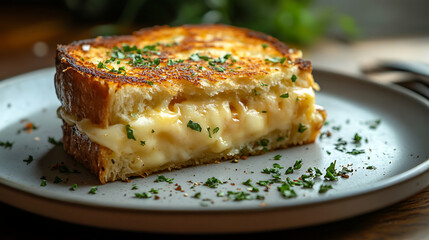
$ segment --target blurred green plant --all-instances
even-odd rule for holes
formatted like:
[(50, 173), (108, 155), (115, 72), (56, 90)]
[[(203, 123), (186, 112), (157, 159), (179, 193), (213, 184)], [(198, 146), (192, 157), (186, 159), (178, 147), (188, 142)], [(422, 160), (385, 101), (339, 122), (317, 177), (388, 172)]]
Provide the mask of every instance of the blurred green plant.
[[(89, 18), (96, 18), (95, 11), (100, 19), (109, 15), (114, 24), (101, 24), (94, 28), (94, 35), (109, 35), (122, 34), (132, 27), (169, 24), (173, 26), (185, 24), (216, 23), (221, 23), (244, 27), (270, 34), (290, 44), (305, 46), (310, 45), (326, 34), (333, 28), (340, 29), (341, 39), (353, 40), (359, 37), (359, 30), (353, 18), (344, 14), (336, 12), (332, 6), (316, 7), (313, 0), (197, 0), (169, 0), (151, 1), (137, 0), (119, 1), (123, 3), (118, 5), (118, 1), (106, 0), (89, 0), (82, 4), (76, 3), (77, 1), (65, 1), (72, 10), (80, 11), (80, 17)], [(97, 11), (85, 8), (97, 6)], [(112, 13), (117, 18), (112, 20)]]

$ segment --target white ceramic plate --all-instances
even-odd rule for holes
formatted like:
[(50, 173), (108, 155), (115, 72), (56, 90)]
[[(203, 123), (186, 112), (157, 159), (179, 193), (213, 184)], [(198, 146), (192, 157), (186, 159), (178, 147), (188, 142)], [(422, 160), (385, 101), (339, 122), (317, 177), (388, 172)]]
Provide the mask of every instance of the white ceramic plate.
[[(429, 106), (428, 101), (405, 90), (394, 87), (387, 87), (359, 79), (322, 71), (315, 71), (314, 75), (322, 90), (317, 95), (317, 103), (325, 107), (328, 113), (328, 124), (322, 129), (323, 137), (314, 144), (267, 153), (234, 163), (229, 161), (218, 164), (188, 168), (159, 174), (174, 179), (173, 183), (155, 182), (158, 175), (133, 179), (129, 182), (117, 182), (100, 185), (96, 178), (65, 154), (61, 147), (50, 143), (48, 139), (60, 140), (62, 136), (60, 127), (61, 122), (56, 116), (56, 110), (59, 105), (53, 84), (54, 68), (49, 68), (11, 78), (0, 83), (0, 142), (13, 142), (12, 148), (0, 147), (0, 197), (3, 202), (37, 214), (75, 223), (108, 228), (156, 232), (191, 233), (226, 233), (284, 229), (324, 223), (363, 214), (392, 204), (412, 195), (429, 185)], [(324, 181), (322, 176), (316, 178), (313, 188), (293, 187), (298, 197), (287, 199), (276, 189), (282, 183), (273, 183), (270, 189), (257, 185), (258, 181), (272, 179), (272, 175), (262, 173), (264, 168), (273, 168), (274, 164), (280, 164), (281, 180), (297, 179), (310, 168), (318, 168), (325, 174), (326, 169), (334, 160), (338, 171), (345, 167), (352, 171), (347, 178), (340, 178), (336, 181)], [(247, 193), (253, 200), (235, 201), (232, 194), (228, 197), (227, 191)], [(215, 188), (204, 186), (207, 178), (215, 177), (224, 183)], [(302, 167), (291, 174), (285, 174), (285, 170), (298, 160), (302, 160)], [(152, 189), (159, 191), (150, 198), (136, 198), (135, 193), (148, 192)], [(28, 121), (38, 127), (30, 133), (21, 130)], [(260, 192), (251, 192), (249, 187), (242, 183), (250, 179)], [(333, 188), (325, 193), (318, 193), (321, 184), (331, 184)], [(353, 149), (366, 151), (360, 155), (349, 154)], [(355, 143), (353, 139), (356, 134), (361, 138), (360, 145)], [(371, 128), (375, 120), (382, 120), (375, 129)], [(88, 193), (93, 186), (98, 186), (95, 194)], [(42, 178), (46, 179), (46, 186), (41, 186)], [(78, 185), (74, 191), (70, 190), (74, 183)], [(280, 160), (274, 160), (276, 155), (281, 155)], [(34, 160), (29, 162), (30, 154)]]

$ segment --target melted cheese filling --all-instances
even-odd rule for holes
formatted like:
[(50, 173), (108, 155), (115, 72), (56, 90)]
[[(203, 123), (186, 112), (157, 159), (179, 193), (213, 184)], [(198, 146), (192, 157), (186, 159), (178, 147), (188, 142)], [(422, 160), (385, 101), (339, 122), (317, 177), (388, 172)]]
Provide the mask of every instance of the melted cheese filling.
[[(234, 155), (243, 147), (258, 140), (274, 131), (283, 132), (283, 139), (291, 144), (300, 144), (312, 135), (312, 129), (323, 121), (322, 117), (316, 114), (314, 100), (314, 90), (310, 88), (292, 88), (288, 93), (288, 97), (280, 97), (282, 93), (275, 91), (271, 91), (250, 99), (242, 100), (237, 96), (223, 97), (219, 96), (204, 100), (196, 100), (190, 99), (172, 103), (168, 106), (162, 106), (145, 110), (145, 112), (134, 116), (128, 124), (117, 124), (102, 128), (87, 119), (76, 121), (75, 117), (69, 115), (60, 109), (59, 114), (69, 125), (75, 125), (93, 141), (112, 150), (121, 159), (129, 159), (130, 169), (147, 169), (156, 168), (171, 162), (182, 162), (203, 156), (208, 153), (216, 154), (223, 153)], [(201, 131), (190, 128), (188, 124), (190, 120), (201, 127)], [(305, 125), (307, 129), (303, 133), (297, 130), (300, 124)], [(129, 130), (127, 135), (127, 125)]]

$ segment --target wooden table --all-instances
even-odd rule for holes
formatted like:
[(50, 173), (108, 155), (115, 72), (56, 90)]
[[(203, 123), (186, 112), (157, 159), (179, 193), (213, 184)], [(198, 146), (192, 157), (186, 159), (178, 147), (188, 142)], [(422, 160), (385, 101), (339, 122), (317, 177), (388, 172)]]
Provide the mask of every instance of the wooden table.
[[(213, 238), (240, 238), (259, 237), (275, 239), (400, 239), (429, 239), (429, 187), (419, 193), (394, 205), (375, 212), (337, 222), (290, 230), (247, 234), (212, 236), (186, 236), (186, 238), (196, 238), (200, 239)], [(410, 38), (367, 41), (350, 45), (338, 43), (331, 41), (323, 41), (312, 48), (305, 50), (305, 57), (312, 60), (315, 67), (356, 75), (360, 75), (359, 66), (377, 58), (393, 58), (428, 61), (429, 52), (429, 38)], [(14, 31), (13, 39), (9, 39), (9, 45), (0, 45), (1, 54), (0, 61), (0, 79), (44, 67), (54, 66), (55, 45), (57, 42), (68, 43), (74, 39), (78, 39), (88, 35), (86, 31), (77, 29), (73, 32), (67, 32), (63, 30), (53, 31), (46, 31), (47, 28), (61, 29), (64, 22), (52, 21), (38, 21), (28, 28), (37, 36), (27, 37), (25, 41), (21, 38), (25, 31)], [(82, 226), (59, 221), (32, 214), (4, 204), (0, 203), (0, 212), (5, 222), (1, 227), (0, 239), (8, 239), (42, 237), (53, 237), (61, 239), (92, 238), (120, 238), (124, 239), (141, 238), (158, 238), (164, 236), (159, 234), (119, 231)], [(0, 36), (4, 42), (6, 36)]]

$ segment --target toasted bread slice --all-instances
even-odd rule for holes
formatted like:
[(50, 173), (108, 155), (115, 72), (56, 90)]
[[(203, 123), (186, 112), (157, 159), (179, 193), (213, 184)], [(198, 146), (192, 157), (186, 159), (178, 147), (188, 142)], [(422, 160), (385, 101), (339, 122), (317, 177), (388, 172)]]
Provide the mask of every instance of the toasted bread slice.
[(273, 37), (251, 30), (223, 25), (190, 25), (177, 27), (166, 26), (143, 29), (130, 36), (102, 37), (72, 43), (68, 45), (59, 45), (57, 50), (55, 83), (57, 95), (62, 104), (57, 113), (63, 120), (64, 146), (65, 150), (90, 169), (104, 183), (109, 181), (124, 180), (132, 176), (145, 176), (153, 172), (263, 153), (270, 150), (314, 142), (326, 118), (326, 112), (316, 106), (314, 90), (319, 88), (311, 74), (311, 63), (302, 59), (301, 51), (290, 48)]

